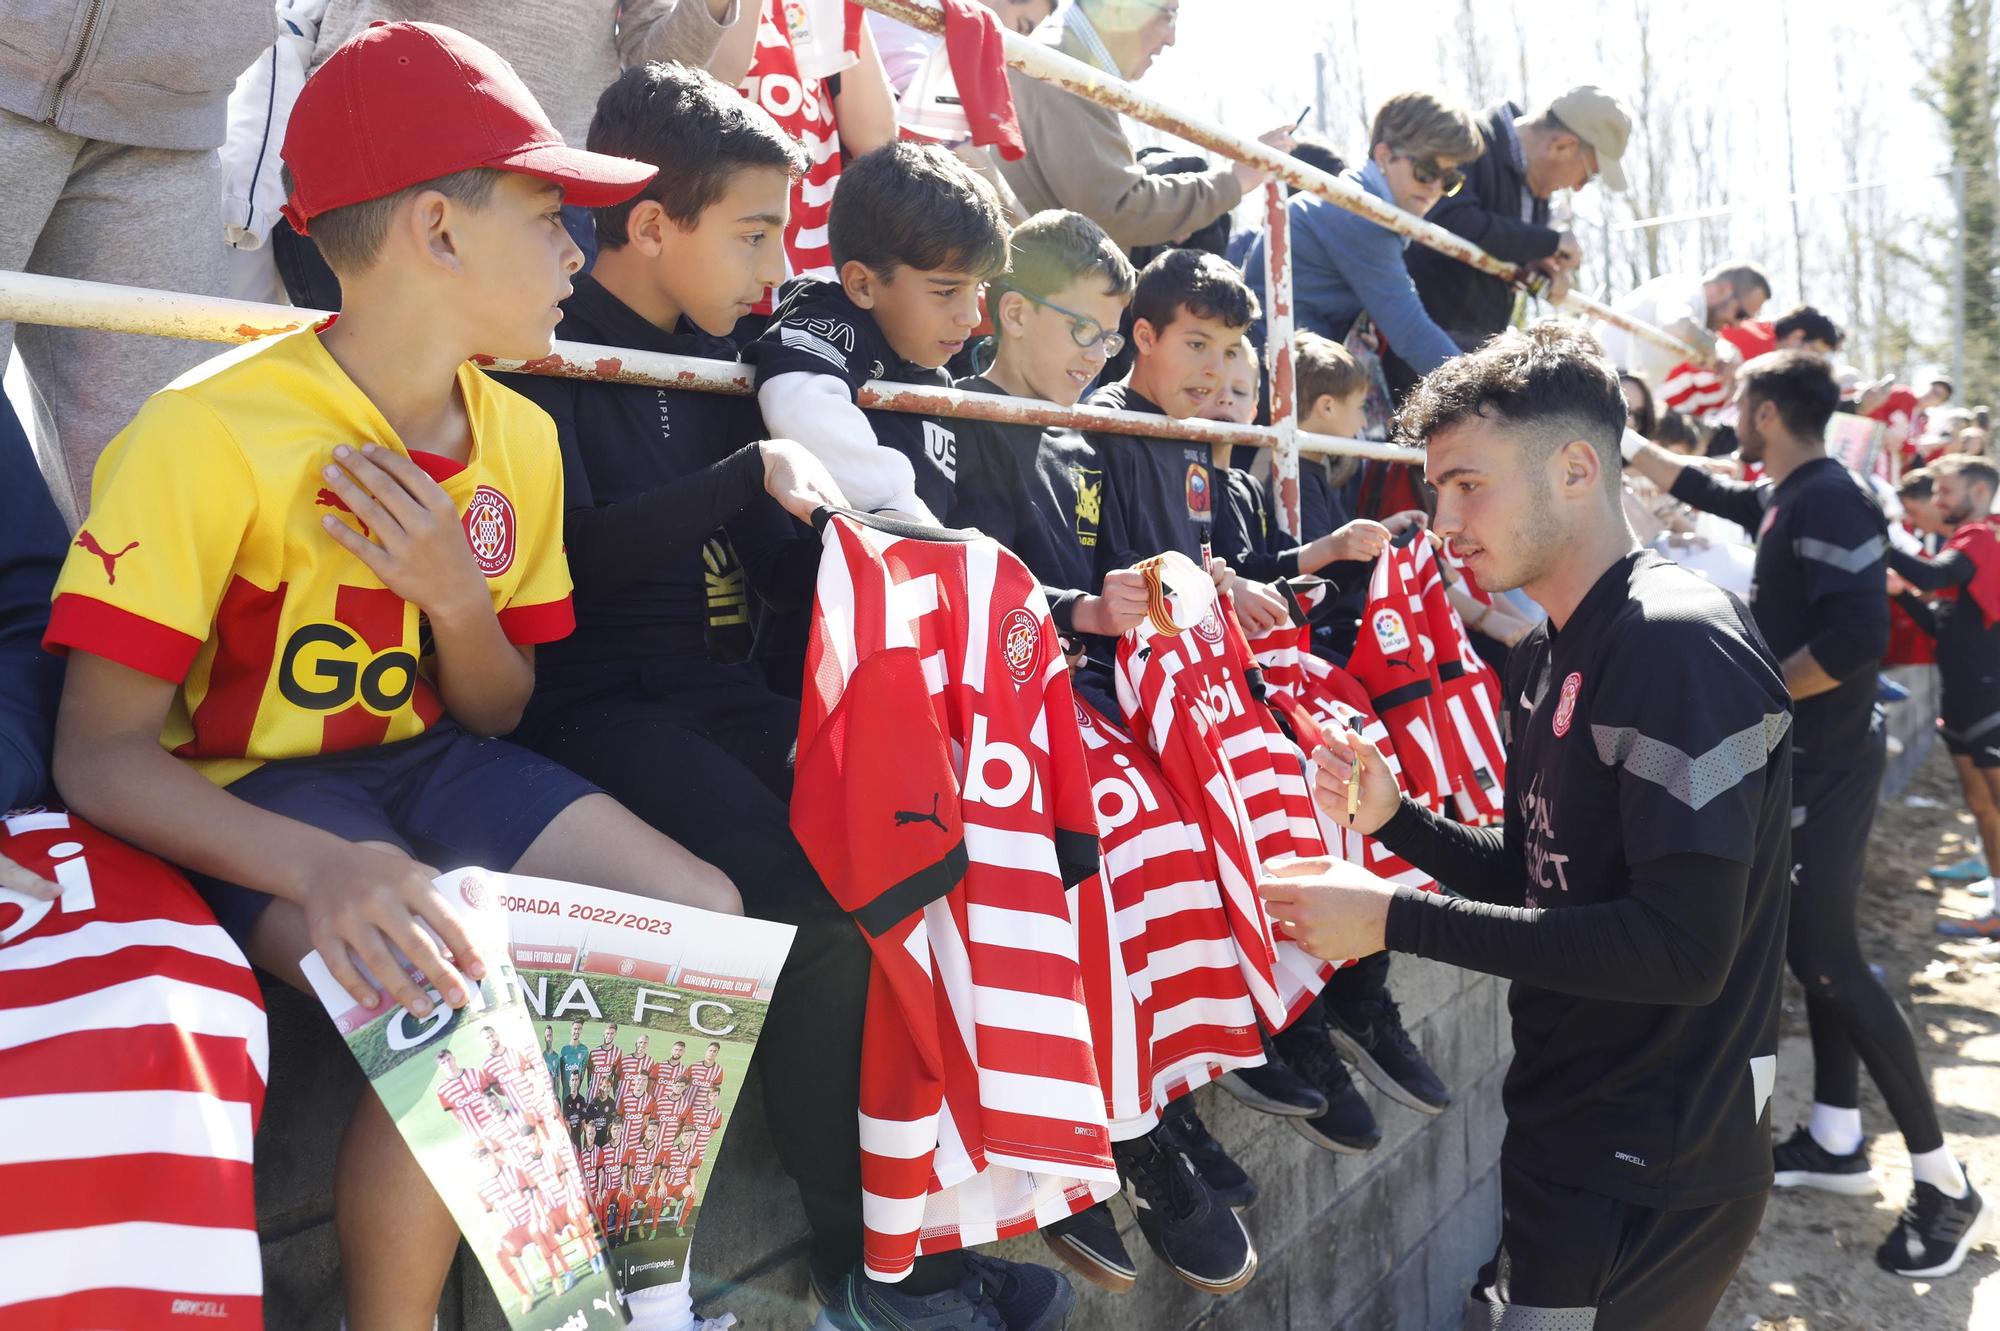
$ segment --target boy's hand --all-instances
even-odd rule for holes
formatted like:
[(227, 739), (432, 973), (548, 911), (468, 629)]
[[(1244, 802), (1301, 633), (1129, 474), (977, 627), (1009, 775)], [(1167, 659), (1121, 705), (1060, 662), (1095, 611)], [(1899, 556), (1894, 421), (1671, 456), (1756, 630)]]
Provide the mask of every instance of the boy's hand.
[(375, 572), (387, 588), (424, 611), (433, 621), (456, 622), (480, 610), (491, 614), (491, 601), (456, 507), (444, 490), (411, 460), (393, 450), (371, 444), (358, 451), (342, 445), (334, 450), (335, 463), (322, 470), (326, 482), (372, 535), (365, 538), (332, 513), (321, 520), (329, 534)]
[(1081, 597), (1072, 610), (1072, 623), (1079, 631), (1107, 637), (1118, 637), (1144, 622), (1147, 618), (1149, 601), (1146, 575), (1132, 569), (1118, 569), (1106, 573), (1100, 595)]
[[(397, 1002), (418, 1018), (429, 1014), (434, 1004), (393, 953), (400, 950), (452, 1008), (465, 1004), (472, 982), (484, 977), (486, 969), (457, 911), (433, 884), (434, 872), (404, 855), (351, 842), (310, 867), (298, 902), (305, 912), (310, 938), (335, 979), (364, 1007), (374, 1009), (380, 996), (354, 963), (365, 966)], [(436, 938), (419, 926), (419, 920), (428, 925)]]
[(759, 444), (764, 470), (764, 485), (767, 493), (798, 521), (810, 525), (814, 511), (819, 507), (840, 508), (850, 507), (838, 485), (822, 461), (801, 444), (787, 439), (767, 439)]
[(53, 901), (59, 898), (64, 890), (61, 886), (42, 877), (0, 853), (0, 887), (40, 901)]
[[(1372, 836), (1398, 812), (1402, 798), (1397, 782), (1378, 749), (1371, 742), (1348, 730), (1315, 752), (1314, 798), (1322, 811), (1332, 820)], [(1350, 817), (1349, 787), (1358, 763), (1360, 774)]]
[(1270, 586), (1234, 576), (1228, 587), (1237, 617), (1247, 636), (1254, 638), (1283, 627), (1290, 622), (1290, 608), (1285, 599)]
[(1355, 519), (1345, 524), (1328, 535), (1330, 562), (1349, 561), (1373, 561), (1386, 548), (1393, 534), (1386, 525), (1366, 519)]

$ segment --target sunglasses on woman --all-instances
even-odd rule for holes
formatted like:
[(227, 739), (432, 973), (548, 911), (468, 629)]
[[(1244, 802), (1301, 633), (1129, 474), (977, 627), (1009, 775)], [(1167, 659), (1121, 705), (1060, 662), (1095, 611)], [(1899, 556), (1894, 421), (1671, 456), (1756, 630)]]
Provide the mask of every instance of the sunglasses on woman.
[(1464, 185), (1465, 177), (1459, 169), (1440, 167), (1434, 158), (1419, 157), (1396, 151), (1394, 156), (1409, 163), (1412, 176), (1419, 183), (1425, 185), (1442, 184), (1442, 197), (1451, 197), (1457, 194)]

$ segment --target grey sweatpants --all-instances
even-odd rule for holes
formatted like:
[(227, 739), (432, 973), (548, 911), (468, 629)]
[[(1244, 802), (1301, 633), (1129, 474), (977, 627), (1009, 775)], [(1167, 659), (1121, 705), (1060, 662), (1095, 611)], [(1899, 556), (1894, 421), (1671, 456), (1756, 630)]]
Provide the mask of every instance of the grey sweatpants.
[[(221, 228), (219, 167), (215, 152), (138, 148), (85, 139), (0, 109), (0, 269), (204, 294), (221, 294), (227, 273)], [(91, 471), (99, 455), (150, 394), (220, 349), (207, 343), (0, 322), (0, 367), (13, 345), (49, 406), (79, 510), (88, 508)]]

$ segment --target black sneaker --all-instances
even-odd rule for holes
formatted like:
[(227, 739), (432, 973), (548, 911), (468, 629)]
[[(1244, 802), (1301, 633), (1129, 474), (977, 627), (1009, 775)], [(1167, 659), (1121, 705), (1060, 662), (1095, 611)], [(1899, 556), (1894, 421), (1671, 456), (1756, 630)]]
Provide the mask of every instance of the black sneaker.
[(966, 1250), (962, 1255), (966, 1267), (1001, 1313), (1007, 1331), (1063, 1331), (1075, 1302), (1075, 1292), (1059, 1271), (1038, 1264), (1018, 1263)]
[(1837, 1155), (1822, 1147), (1805, 1126), (1798, 1126), (1790, 1138), (1773, 1148), (1774, 1187), (1807, 1187), (1848, 1195), (1870, 1195), (1878, 1190), (1878, 1183), (1867, 1162), (1865, 1142), (1851, 1154)]
[(1291, 1119), (1292, 1127), (1315, 1146), (1340, 1154), (1363, 1154), (1381, 1142), (1382, 1132), (1369, 1104), (1354, 1085), (1346, 1067), (1327, 1040), (1325, 1028), (1310, 1011), (1278, 1037), (1279, 1045), (1298, 1072), (1307, 1077), (1326, 1099), (1328, 1108), (1316, 1117)]
[[(922, 1296), (904, 1293), (895, 1285), (869, 1280), (858, 1266), (835, 1287), (812, 1331), (1013, 1331), (978, 1273), (969, 1267), (957, 1287)], [(1063, 1325), (1061, 1321), (1051, 1324), (1051, 1331)]]
[(1263, 1043), (1267, 1062), (1260, 1066), (1235, 1069), (1225, 1073), (1218, 1083), (1239, 1101), (1262, 1112), (1283, 1117), (1310, 1117), (1324, 1113), (1327, 1107), (1324, 1096), (1286, 1064), (1267, 1035)]
[(1161, 1130), (1174, 1147), (1184, 1153), (1219, 1201), (1233, 1209), (1243, 1209), (1253, 1204), (1259, 1195), (1256, 1183), (1213, 1137), (1195, 1110), (1191, 1097), (1184, 1096), (1169, 1107), (1161, 1117)]
[(1956, 1272), (1971, 1249), (1983, 1242), (1986, 1218), (1982, 1197), (1968, 1185), (1966, 1196), (1954, 1200), (1932, 1185), (1917, 1181), (1901, 1218), (1876, 1253), (1877, 1264), (1886, 1271), (1910, 1278), (1942, 1277)]
[(1041, 1229), (1040, 1234), (1046, 1246), (1072, 1270), (1093, 1284), (1112, 1293), (1127, 1293), (1135, 1283), (1137, 1268), (1119, 1236), (1117, 1225), (1107, 1202), (1099, 1203)]
[(1331, 1036), (1341, 1055), (1356, 1066), (1370, 1083), (1394, 1101), (1425, 1115), (1440, 1114), (1452, 1101), (1451, 1095), (1403, 1027), (1398, 1006), (1385, 992), (1380, 998), (1338, 1005), (1330, 1002), (1324, 1004), (1331, 1018)]
[(1247, 1231), (1235, 1213), (1217, 1200), (1184, 1155), (1150, 1135), (1114, 1145), (1118, 1167), (1140, 1228), (1156, 1254), (1186, 1283), (1212, 1294), (1225, 1294), (1241, 1288), (1253, 1277), (1259, 1260)]

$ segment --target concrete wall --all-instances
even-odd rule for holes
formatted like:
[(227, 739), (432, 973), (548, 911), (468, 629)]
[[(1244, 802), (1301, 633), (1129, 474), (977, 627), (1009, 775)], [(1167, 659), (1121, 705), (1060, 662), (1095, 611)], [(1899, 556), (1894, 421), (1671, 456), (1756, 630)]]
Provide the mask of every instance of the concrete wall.
[[(1219, 1300), (1179, 1283), (1152, 1259), (1123, 1202), (1113, 1203), (1141, 1272), (1138, 1287), (1122, 1298), (1080, 1282), (1074, 1331), (1165, 1331), (1170, 1328), (1298, 1328), (1313, 1331), (1377, 1331), (1455, 1327), (1465, 1291), (1498, 1237), (1499, 1084), (1510, 1049), (1501, 983), (1418, 960), (1398, 957), (1390, 980), (1411, 1031), (1453, 1090), (1457, 1101), (1441, 1117), (1425, 1118), (1367, 1091), (1384, 1129), (1384, 1143), (1365, 1157), (1338, 1156), (1315, 1149), (1280, 1120), (1250, 1112), (1213, 1087), (1200, 1092), (1200, 1107), (1213, 1132), (1258, 1180), (1263, 1196), (1245, 1215), (1262, 1257), (1259, 1273), (1243, 1291)], [(338, 1124), (362, 1086), (358, 1072), (323, 1018), (295, 993), (271, 991), (274, 1088), (258, 1142), (259, 1211), (265, 1240), (268, 1324), (274, 1328), (329, 1331), (338, 1326), (340, 1298), (331, 1224), (331, 1172)], [(699, 1306), (733, 1311), (746, 1331), (803, 1331), (816, 1314), (805, 1284), (802, 1221), (789, 1183), (776, 1168), (755, 1096), (747, 1096), (725, 1140), (712, 1195), (704, 1205), (694, 1255)], [(505, 1325), (478, 1269), (462, 1255), (440, 1310), (444, 1331), (497, 1331)], [(1002, 1255), (1024, 1260), (1053, 1261), (1033, 1236), (1002, 1245)]]

